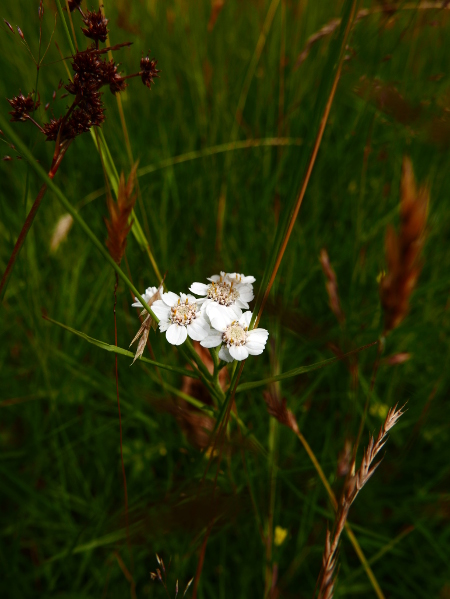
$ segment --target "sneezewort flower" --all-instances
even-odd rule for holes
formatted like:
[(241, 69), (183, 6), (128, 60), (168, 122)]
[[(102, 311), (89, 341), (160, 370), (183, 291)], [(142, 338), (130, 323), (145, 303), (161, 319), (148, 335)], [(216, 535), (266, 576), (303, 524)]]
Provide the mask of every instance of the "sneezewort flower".
[(219, 358), (227, 362), (232, 362), (233, 359), (241, 361), (247, 359), (249, 355), (260, 355), (263, 351), (269, 334), (267, 330), (258, 328), (250, 331), (248, 329), (252, 316), (251, 312), (247, 311), (237, 320), (231, 322), (219, 328), (211, 329), (209, 334), (201, 343), (202, 347), (211, 348), (216, 347), (222, 344), (219, 354)]
[(179, 296), (172, 292), (162, 293), (162, 300), (158, 300), (152, 304), (152, 309), (156, 316), (160, 319), (159, 326), (161, 332), (166, 332), (166, 338), (168, 342), (174, 345), (181, 345), (186, 339), (188, 335), (193, 340), (200, 341), (206, 338), (210, 330), (210, 326), (200, 308), (196, 300), (192, 295), (188, 295), (181, 293)]
[[(148, 303), (151, 298), (155, 295), (159, 288), (155, 287), (148, 287), (142, 295), (142, 296), (146, 303)], [(136, 302), (132, 304), (132, 307), (143, 307), (142, 303), (139, 301), (137, 297), (135, 297)]]
[[(197, 301), (202, 308), (214, 328), (220, 330), (231, 321), (241, 317), (242, 313), (242, 308), (246, 309), (250, 308), (248, 303), (252, 300), (254, 296), (252, 284), (248, 283), (238, 282), (238, 279), (233, 280), (229, 279), (227, 274), (223, 272), (219, 275), (214, 275), (208, 279), (212, 283), (206, 284), (196, 282), (191, 285), (190, 291), (198, 295), (203, 297)], [(247, 277), (247, 279), (255, 279), (252, 277)]]

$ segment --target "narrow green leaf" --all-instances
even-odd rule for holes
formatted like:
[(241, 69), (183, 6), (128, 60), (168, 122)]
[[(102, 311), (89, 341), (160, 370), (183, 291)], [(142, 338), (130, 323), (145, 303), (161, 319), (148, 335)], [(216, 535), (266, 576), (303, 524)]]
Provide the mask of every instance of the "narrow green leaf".
[[(106, 351), (113, 352), (117, 354), (134, 358), (134, 353), (114, 345), (111, 345), (105, 342), (95, 339), (80, 331), (78, 331), (70, 327), (48, 317), (44, 315), (44, 319), (63, 328), (76, 335), (84, 339), (90, 343), (97, 346)], [(141, 356), (139, 360), (160, 368), (186, 376), (193, 378), (198, 378), (198, 375), (193, 371), (157, 362)]]
[(375, 341), (345, 354), (341, 357), (332, 358), (306, 366), (301, 366), (281, 374), (257, 381), (245, 383), (238, 385), (236, 392), (239, 392), (266, 385), (270, 383), (286, 379), (315, 370), (319, 369), (343, 359), (344, 358), (368, 348), (378, 343), (378, 341)]

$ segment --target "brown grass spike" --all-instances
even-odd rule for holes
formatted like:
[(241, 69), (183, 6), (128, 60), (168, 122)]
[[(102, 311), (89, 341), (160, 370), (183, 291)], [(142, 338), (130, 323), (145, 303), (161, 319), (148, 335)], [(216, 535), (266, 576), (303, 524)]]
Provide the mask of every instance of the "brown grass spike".
[(397, 410), (397, 405), (390, 409), (376, 439), (372, 437), (365, 452), (359, 469), (347, 478), (338, 506), (333, 531), (327, 531), (325, 546), (322, 561), (322, 569), (318, 581), (318, 599), (332, 599), (333, 595), (338, 548), (341, 535), (345, 526), (350, 508), (359, 492), (372, 476), (380, 463), (380, 461), (374, 463), (378, 454), (386, 443), (389, 430), (393, 428), (403, 414), (403, 407)]
[(386, 248), (387, 273), (380, 282), (380, 295), (385, 317), (384, 335), (397, 328), (409, 311), (409, 300), (421, 270), (421, 265), (419, 259), (424, 242), (429, 198), (429, 190), (425, 185), (417, 190), (411, 160), (406, 156), (403, 161), (401, 184), (400, 212), (401, 222), (398, 236), (390, 225), (386, 231)]

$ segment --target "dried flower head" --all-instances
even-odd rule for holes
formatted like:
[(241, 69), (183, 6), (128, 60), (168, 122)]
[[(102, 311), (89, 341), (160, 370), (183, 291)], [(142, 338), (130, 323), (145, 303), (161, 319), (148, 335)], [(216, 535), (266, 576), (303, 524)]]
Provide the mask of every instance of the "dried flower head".
[(118, 265), (120, 263), (126, 248), (127, 237), (133, 222), (129, 222), (131, 213), (135, 203), (137, 195), (134, 191), (136, 180), (136, 174), (138, 163), (136, 163), (132, 169), (127, 182), (125, 182), (125, 177), (122, 171), (119, 182), (117, 202), (115, 202), (110, 195), (107, 199), (107, 206), (109, 214), (109, 220), (105, 219), (108, 232), (108, 236), (106, 244), (111, 256)]
[(96, 42), (105, 42), (109, 31), (107, 25), (109, 20), (104, 16), (100, 8), (97, 12), (88, 10), (85, 14), (83, 14), (82, 20), (85, 26), (81, 28), (84, 35), (89, 38), (94, 40)]
[(295, 416), (291, 410), (287, 408), (287, 401), (285, 398), (281, 398), (268, 391), (264, 391), (263, 394), (269, 415), (273, 417), (281, 424), (291, 429), (295, 434), (299, 435), (299, 428)]
[[(150, 331), (152, 327), (155, 329), (157, 324), (149, 313), (144, 309), (140, 315), (141, 317), (147, 314), (146, 318), (144, 319), (138, 332), (130, 344), (130, 347), (138, 338), (139, 341), (135, 357), (132, 364), (141, 356), (143, 355)], [(159, 288), (154, 287), (150, 287), (146, 289), (142, 296), (146, 302), (151, 308), (154, 302), (161, 299), (161, 292), (163, 288), (163, 281), (161, 281)], [(136, 302), (131, 305), (134, 307), (143, 307), (142, 303), (135, 297)]]
[[(64, 129), (63, 117), (60, 117), (57, 119), (52, 118), (49, 123), (43, 124), (43, 130), (46, 137), (46, 141), (56, 141), (60, 130)], [(61, 140), (62, 135), (60, 135)]]
[(11, 121), (14, 122), (21, 121), (25, 121), (28, 119), (28, 115), (33, 112), (39, 107), (40, 103), (39, 98), (35, 104), (33, 97), (34, 92), (30, 92), (26, 97), (20, 92), (18, 96), (13, 97), (12, 99), (7, 99), (13, 110), (8, 114), (12, 115)]
[(350, 508), (359, 492), (372, 476), (381, 462), (374, 463), (377, 456), (386, 443), (389, 430), (393, 428), (404, 413), (403, 408), (397, 409), (397, 405), (390, 409), (376, 439), (372, 437), (365, 452), (359, 469), (346, 480), (338, 506), (333, 531), (327, 531), (324, 553), (322, 559), (322, 567), (318, 583), (319, 588), (318, 599), (333, 599), (335, 572), (337, 560), (337, 554), (340, 538), (346, 522)]
[(142, 81), (150, 90), (151, 86), (154, 82), (154, 78), (159, 78), (158, 73), (161, 71), (156, 68), (157, 60), (149, 58), (149, 55), (142, 57), (140, 61), (140, 73)]
[(73, 224), (73, 217), (69, 214), (63, 214), (60, 218), (56, 224), (53, 233), (50, 243), (50, 248), (51, 252), (55, 252), (63, 241), (65, 241), (71, 228)]
[(405, 156), (403, 162), (401, 188), (400, 212), (401, 222), (399, 234), (397, 236), (392, 226), (387, 229), (386, 238), (387, 275), (382, 278), (380, 286), (380, 294), (385, 316), (384, 335), (398, 326), (409, 312), (409, 300), (421, 270), (419, 259), (420, 253), (423, 247), (429, 197), (429, 192), (426, 185), (417, 190), (411, 160)]
[(82, 0), (68, 0), (68, 4), (70, 12), (72, 12), (80, 7)]
[(322, 247), (320, 254), (320, 262), (326, 278), (326, 289), (328, 294), (330, 307), (340, 324), (343, 324), (345, 320), (345, 316), (341, 308), (336, 275), (330, 263), (328, 254), (326, 249)]

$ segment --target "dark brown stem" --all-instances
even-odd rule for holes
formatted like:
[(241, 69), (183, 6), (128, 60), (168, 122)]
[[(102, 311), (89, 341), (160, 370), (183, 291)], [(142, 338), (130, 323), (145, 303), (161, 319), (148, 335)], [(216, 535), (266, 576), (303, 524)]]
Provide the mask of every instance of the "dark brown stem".
[(28, 114), (24, 116), (31, 122), (43, 133), (44, 133), (44, 131), (42, 127)]
[[(0, 283), (0, 299), (2, 299), (6, 290), (7, 284), (12, 271), (21, 249), (24, 243), (41, 203), (47, 189), (47, 185), (44, 183), (41, 187), (35, 200), (25, 221), (15, 245)], [(58, 153), (58, 154), (53, 160), (51, 168), (48, 174), (50, 178), (54, 178), (64, 156), (65, 152), (69, 146), (68, 145)]]

